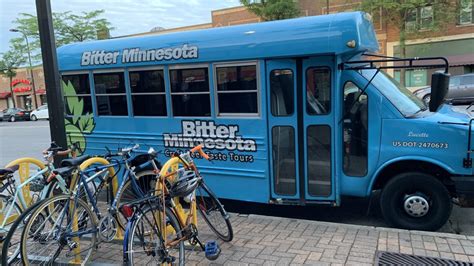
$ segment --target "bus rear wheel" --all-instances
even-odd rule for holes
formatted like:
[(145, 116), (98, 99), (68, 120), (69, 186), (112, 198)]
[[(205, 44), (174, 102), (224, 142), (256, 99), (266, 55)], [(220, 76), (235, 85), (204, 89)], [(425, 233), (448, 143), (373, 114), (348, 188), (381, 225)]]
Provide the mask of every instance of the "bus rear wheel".
[(428, 230), (432, 231), (437, 230), (446, 223), (450, 216), (452, 208), (451, 198), (448, 190), (439, 180), (432, 176), (424, 173), (416, 172), (409, 172), (396, 175), (386, 184), (381, 195), (380, 202), (382, 213), (386, 222), (392, 226), (405, 229), (418, 230)]

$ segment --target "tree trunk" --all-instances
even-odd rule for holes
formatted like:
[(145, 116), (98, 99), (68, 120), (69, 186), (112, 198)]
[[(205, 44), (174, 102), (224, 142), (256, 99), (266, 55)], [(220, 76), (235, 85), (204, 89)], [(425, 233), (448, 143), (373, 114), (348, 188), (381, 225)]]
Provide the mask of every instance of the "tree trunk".
[(10, 90), (12, 99), (13, 107), (14, 108), (16, 108), (15, 98), (14, 96), (12, 82), (13, 77), (11, 75), (10, 78)]

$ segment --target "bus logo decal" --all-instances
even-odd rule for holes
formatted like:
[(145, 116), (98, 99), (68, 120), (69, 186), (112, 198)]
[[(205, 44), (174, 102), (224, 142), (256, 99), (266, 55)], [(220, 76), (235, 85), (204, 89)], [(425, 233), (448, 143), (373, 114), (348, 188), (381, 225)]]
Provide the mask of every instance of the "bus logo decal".
[(81, 66), (106, 65), (117, 64), (119, 55), (122, 55), (121, 62), (125, 64), (126, 63), (149, 62), (167, 60), (192, 59), (198, 58), (198, 47), (193, 45), (184, 44), (184, 45), (177, 47), (173, 47), (153, 49), (143, 50), (139, 48), (127, 48), (122, 51), (112, 51), (96, 50), (83, 52), (81, 58)]
[(246, 155), (247, 159), (238, 159), (236, 154), (234, 152), (257, 152), (257, 145), (255, 139), (244, 138), (238, 134), (239, 130), (239, 125), (217, 125), (214, 121), (192, 120), (183, 120), (181, 124), (181, 133), (164, 133), (164, 144), (165, 148), (191, 148), (202, 143), (205, 149), (221, 151), (225, 150), (231, 152), (227, 155), (210, 153), (210, 156), (218, 156), (223, 160), (227, 160), (228, 157), (231, 161), (249, 162), (253, 162), (253, 155)]

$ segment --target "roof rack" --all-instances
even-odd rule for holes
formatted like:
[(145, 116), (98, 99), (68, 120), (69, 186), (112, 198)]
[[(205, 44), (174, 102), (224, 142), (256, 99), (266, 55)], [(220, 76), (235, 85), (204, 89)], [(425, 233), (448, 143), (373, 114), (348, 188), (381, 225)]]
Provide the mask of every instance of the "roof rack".
[[(425, 68), (445, 68), (445, 73), (449, 73), (449, 65), (448, 60), (444, 57), (423, 57), (403, 58), (393, 57), (380, 55), (368, 54), (364, 54), (362, 55), (380, 58), (383, 59), (365, 60), (360, 60), (344, 62), (339, 64), (339, 68), (342, 70), (352, 70), (375, 69), (402, 69)], [(444, 63), (434, 64), (414, 64), (414, 62), (432, 61), (435, 60), (440, 60)], [(376, 64), (385, 63), (390, 63), (400, 62), (405, 63), (402, 65), (380, 66)]]

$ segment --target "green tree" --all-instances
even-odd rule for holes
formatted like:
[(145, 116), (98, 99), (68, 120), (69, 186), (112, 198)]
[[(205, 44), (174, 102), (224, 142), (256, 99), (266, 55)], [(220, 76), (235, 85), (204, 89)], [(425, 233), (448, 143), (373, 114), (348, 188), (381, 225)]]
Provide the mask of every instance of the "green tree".
[[(399, 32), (399, 49), (398, 53), (400, 57), (406, 58), (406, 39), (424, 38), (432, 36), (434, 32), (442, 31), (448, 24), (455, 22), (457, 11), (457, 1), (453, 0), (361, 0), (360, 10), (373, 14), (378, 14), (378, 12), (382, 12), (380, 15), (385, 25), (390, 25), (396, 28)], [(402, 68), (400, 72), (400, 83), (405, 85), (405, 72)]]
[[(75, 14), (70, 11), (59, 13), (52, 12), (56, 43), (58, 47), (69, 43), (80, 42), (97, 39), (97, 32), (112, 30), (111, 23), (107, 21), (107, 19), (101, 17), (105, 11), (103, 10), (94, 10), (96, 11), (84, 12), (79, 14)], [(37, 17), (34, 15), (26, 13), (20, 13), (17, 19), (13, 20), (14, 28), (18, 30), (21, 36), (19, 36), (10, 40), (10, 45), (15, 48), (25, 52), (22, 56), (26, 56), (26, 45), (25, 36), (28, 38), (33, 61), (36, 63), (41, 61), (40, 46), (39, 33), (37, 21)]]
[(289, 0), (262, 0), (258, 1), (246, 0), (240, 0), (241, 4), (245, 6), (248, 10), (256, 15), (265, 21), (279, 20), (298, 17), (301, 13), (295, 1)]
[(13, 79), (16, 75), (16, 69), (21, 65), (26, 62), (24, 57), (22, 57), (21, 52), (20, 50), (15, 49), (11, 49), (10, 51), (0, 54), (0, 73), (4, 75), (9, 78), (10, 90), (11, 95), (13, 104), (13, 107), (16, 107), (15, 99), (13, 95), (13, 91), (12, 82)]

